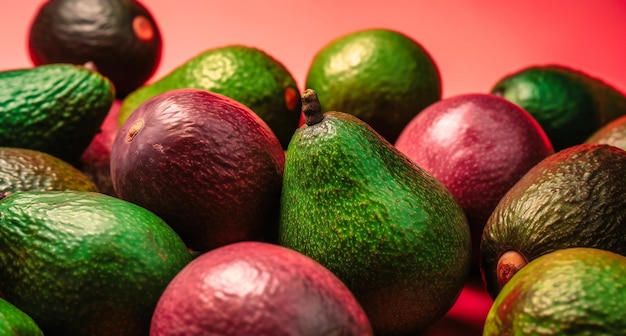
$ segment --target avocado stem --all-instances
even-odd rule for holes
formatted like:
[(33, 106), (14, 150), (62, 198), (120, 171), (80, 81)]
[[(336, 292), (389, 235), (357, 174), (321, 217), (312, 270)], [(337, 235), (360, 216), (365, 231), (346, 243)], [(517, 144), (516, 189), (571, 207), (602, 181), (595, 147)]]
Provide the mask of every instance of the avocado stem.
[(502, 254), (498, 261), (496, 271), (498, 282), (501, 288), (523, 267), (528, 263), (527, 259), (523, 255), (517, 251), (510, 250)]
[(318, 123), (323, 120), (323, 115), (321, 107), (316, 91), (310, 89), (306, 89), (301, 96), (302, 104), (302, 110), (305, 118), (305, 122), (309, 127)]

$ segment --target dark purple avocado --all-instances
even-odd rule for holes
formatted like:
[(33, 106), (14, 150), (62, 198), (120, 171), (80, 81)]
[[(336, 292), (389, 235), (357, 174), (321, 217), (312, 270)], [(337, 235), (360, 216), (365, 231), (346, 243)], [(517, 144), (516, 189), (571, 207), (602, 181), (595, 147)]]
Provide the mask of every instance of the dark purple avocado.
[(152, 318), (150, 336), (177, 335), (345, 335), (364, 336), (373, 334), (369, 321), (362, 308), (348, 288), (334, 274), (312, 259), (291, 249), (277, 245), (259, 242), (240, 242), (212, 250), (197, 257), (174, 277), (160, 298)]
[(285, 156), (280, 142), (265, 123), (250, 109), (232, 99), (218, 94), (196, 89), (182, 89), (165, 92), (148, 100), (136, 109), (121, 127), (114, 141), (111, 152), (111, 176), (116, 194), (121, 198), (139, 205), (157, 214), (171, 226), (192, 250), (205, 251), (230, 243), (246, 240), (275, 240)]
[(498, 96), (479, 93), (459, 95), (441, 100), (422, 111), (406, 126), (395, 143), (396, 148), (405, 154), (417, 164), (443, 183), (452, 193), (460, 204), (466, 214), (472, 235), (474, 269), (477, 271), (480, 240), (484, 226), (499, 201), (510, 188), (531, 168), (540, 161), (555, 152), (545, 132), (534, 118), (526, 111), (514, 104)]

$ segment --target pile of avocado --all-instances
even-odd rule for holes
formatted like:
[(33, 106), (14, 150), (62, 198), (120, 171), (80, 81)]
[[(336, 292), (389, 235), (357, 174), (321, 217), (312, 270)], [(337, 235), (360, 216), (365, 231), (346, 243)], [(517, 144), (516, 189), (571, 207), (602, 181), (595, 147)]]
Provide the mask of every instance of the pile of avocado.
[[(564, 334), (626, 335), (626, 150), (619, 145), (626, 137), (626, 96), (615, 87), (581, 71), (557, 64), (529, 66), (504, 76), (487, 92), (461, 97), (442, 98), (441, 75), (433, 57), (412, 37), (391, 29), (364, 29), (333, 39), (314, 56), (302, 91), (286, 66), (262, 49), (238, 44), (207, 48), (157, 80), (147, 83), (160, 63), (162, 48), (160, 26), (146, 7), (133, 0), (48, 0), (36, 12), (27, 41), (33, 67), (0, 71), (0, 333), (19, 335), (76, 335), (267, 334), (279, 330), (289, 335), (409, 335), (426, 333), (450, 311), (469, 282), (478, 279), (493, 302), (480, 331), (485, 335)], [(516, 170), (512, 182), (493, 209), (475, 224), (459, 190), (468, 190), (467, 174), (474, 174), (471, 183), (497, 185), (496, 175), (476, 176), (480, 165), (499, 160), (466, 163), (450, 187), (400, 150), (418, 138), (404, 138), (401, 147), (394, 144), (410, 122), (429, 106), (482, 111), (506, 102), (535, 133), (508, 147), (518, 149), (517, 158), (531, 153), (536, 161)], [(509, 158), (502, 146), (467, 146), (456, 151), (440, 151), (431, 157), (441, 168), (473, 150), (472, 157)], [(449, 142), (455, 139), (480, 142), (468, 120), (456, 120), (455, 136), (450, 135), (449, 118), (432, 121), (445, 129), (425, 136), (430, 141)], [(499, 132), (507, 133), (506, 124), (494, 122)], [(511, 158), (497, 167), (516, 164)], [(486, 107), (475, 104), (485, 97)]]

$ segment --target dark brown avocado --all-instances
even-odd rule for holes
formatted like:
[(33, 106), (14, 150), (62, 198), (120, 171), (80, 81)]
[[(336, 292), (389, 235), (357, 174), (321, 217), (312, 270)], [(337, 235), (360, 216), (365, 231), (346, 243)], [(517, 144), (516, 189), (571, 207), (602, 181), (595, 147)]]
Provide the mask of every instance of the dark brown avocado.
[(626, 170), (626, 151), (610, 145), (592, 144), (581, 144), (560, 151), (546, 158), (532, 168), (508, 191), (496, 207), (485, 227), (480, 246), (482, 275), (489, 293), (494, 299), (506, 283), (522, 268), (536, 258), (556, 250), (572, 247), (589, 247), (602, 249), (626, 255), (626, 182), (623, 175)]
[(28, 39), (28, 47), (31, 60), (36, 65), (59, 63), (84, 64), (92, 61), (100, 73), (109, 78), (115, 85), (118, 98), (124, 97), (146, 82), (156, 71), (161, 60), (162, 46), (162, 39), (160, 31), (154, 18), (147, 8), (139, 2), (131, 0), (51, 0), (44, 2), (35, 15), (31, 24)]

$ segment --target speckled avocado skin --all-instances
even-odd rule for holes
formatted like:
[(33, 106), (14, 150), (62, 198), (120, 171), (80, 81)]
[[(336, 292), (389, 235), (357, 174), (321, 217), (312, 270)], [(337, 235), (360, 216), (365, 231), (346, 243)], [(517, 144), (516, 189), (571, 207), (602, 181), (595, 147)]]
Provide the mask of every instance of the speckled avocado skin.
[(161, 78), (143, 86), (132, 92), (124, 99), (119, 114), (119, 121), (120, 125), (127, 119), (130, 114), (148, 99), (157, 95), (171, 90), (189, 88), (204, 90), (224, 95), (245, 105), (257, 114), (270, 127), (281, 143), (285, 150), (300, 120), (300, 97), (295, 79), (286, 67), (279, 61), (272, 56), (257, 48), (241, 45), (228, 45), (221, 47), (208, 49), (189, 59)]
[(505, 286), (494, 302), (486, 318), (483, 336), (520, 335), (626, 335), (626, 257), (606, 250), (584, 247), (558, 249), (532, 261), (518, 272)]
[(115, 95), (115, 90), (111, 82), (100, 74), (85, 67), (66, 64), (51, 64), (31, 68), (11, 70), (0, 72), (0, 146), (28, 148), (48, 153), (72, 164), (76, 163), (95, 135), (113, 103)]
[(501, 289), (497, 275), (498, 260), (502, 254), (509, 250), (516, 251), (522, 255), (529, 261), (552, 251), (568, 247), (590, 247), (599, 248), (626, 255), (626, 181), (623, 176), (626, 169), (626, 152), (616, 147), (599, 144), (581, 144), (560, 151), (544, 159), (528, 171), (504, 196), (494, 210), (485, 227), (481, 241), (481, 271), (488, 291), (494, 299)]
[(48, 154), (38, 151), (21, 148), (0, 147), (0, 193), (10, 193), (20, 191), (38, 190), (42, 191), (51, 190), (71, 190), (98, 191), (97, 186), (83, 173), (75, 167), (66, 162)]
[(33, 318), (46, 335), (147, 335), (153, 310), (162, 292), (170, 281), (191, 259), (191, 255), (178, 235), (161, 219), (149, 211), (126, 201), (99, 193), (79, 191), (28, 191), (11, 194), (0, 201), (0, 291), (4, 298)]
[(281, 204), (279, 243), (311, 257), (338, 275), (348, 286), (363, 306), (372, 324), (376, 335), (398, 335), (418, 331), (445, 314), (455, 301), (468, 274), (471, 251), (469, 229), (464, 213), (449, 191), (439, 182), (400, 153), (369, 126), (353, 116), (342, 112), (327, 112), (321, 121), (310, 126), (306, 125), (297, 130), (287, 150)]

